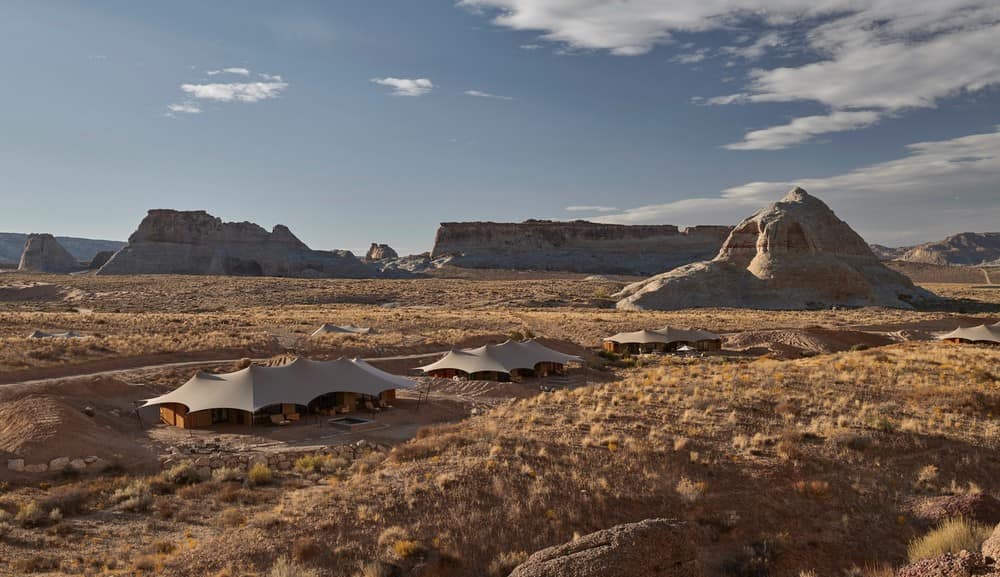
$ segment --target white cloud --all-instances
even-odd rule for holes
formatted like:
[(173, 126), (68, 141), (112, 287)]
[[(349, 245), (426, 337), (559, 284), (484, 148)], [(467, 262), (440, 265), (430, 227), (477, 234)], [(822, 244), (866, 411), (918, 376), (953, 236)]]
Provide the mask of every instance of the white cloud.
[[(846, 111), (875, 113), (882, 117), (909, 109), (935, 107), (941, 99), (1000, 85), (1000, 5), (994, 0), (636, 0), (625, 2), (602, 2), (595, 0), (460, 0), (459, 5), (491, 13), (495, 24), (512, 29), (539, 32), (542, 40), (560, 43), (572, 50), (605, 50), (622, 56), (647, 53), (658, 45), (672, 43), (675, 33), (726, 32), (748, 22), (757, 32), (735, 39), (739, 44), (722, 50), (752, 62), (775, 48), (806, 54), (805, 64), (750, 71), (748, 84), (738, 93), (695, 101), (715, 105), (754, 102), (816, 102), (828, 108), (828, 119)], [(678, 61), (696, 62), (699, 52), (676, 55)], [(796, 126), (817, 125), (816, 117), (807, 117)], [(843, 122), (827, 122), (832, 131), (843, 130)], [(775, 132), (787, 132), (788, 127), (774, 127)]]
[(170, 112), (174, 113), (197, 114), (202, 112), (202, 110), (195, 102), (186, 101), (186, 102), (170, 104), (167, 107)]
[(250, 103), (276, 98), (288, 87), (288, 83), (282, 82), (217, 83), (195, 84), (182, 84), (180, 90), (194, 98), (227, 102), (236, 101)]
[(381, 85), (393, 88), (392, 95), (416, 97), (424, 95), (428, 93), (434, 88), (434, 84), (430, 79), (424, 78), (412, 79), (387, 77), (385, 78), (372, 78), (371, 82)]
[(272, 75), (264, 73), (259, 73), (258, 76), (263, 79), (269, 81), (274, 81), (279, 82), (284, 81), (280, 75)]
[(796, 118), (787, 124), (749, 132), (745, 135), (744, 141), (726, 145), (725, 148), (733, 150), (779, 150), (808, 140), (814, 136), (833, 132), (855, 130), (866, 127), (878, 121), (880, 115), (873, 111), (838, 111), (827, 115), (820, 115)]
[(708, 54), (708, 49), (703, 48), (690, 53), (679, 54), (673, 57), (672, 61), (683, 64), (692, 64), (704, 61)]
[(595, 205), (574, 205), (565, 207), (565, 211), (576, 212), (612, 212), (620, 210), (615, 207)]
[(543, 47), (539, 44), (531, 43), (527, 44), (524, 44), (520, 45), (520, 49), (531, 51), (540, 49)]
[(205, 72), (210, 76), (213, 76), (225, 73), (243, 76), (249, 76), (250, 72), (247, 68), (237, 67), (230, 67), (219, 70), (210, 70)]
[(464, 91), (465, 95), (476, 97), (501, 100), (505, 100), (509, 101), (514, 99), (513, 97), (507, 96), (498, 95), (478, 90), (468, 90)]
[(992, 132), (968, 135), (948, 140), (915, 143), (907, 147), (909, 153), (901, 158), (864, 167), (835, 176), (784, 181), (751, 182), (724, 190), (718, 197), (692, 198), (664, 204), (643, 206), (594, 219), (603, 222), (635, 224), (664, 223), (685, 224), (734, 223), (766, 203), (776, 200), (796, 184), (821, 197), (870, 242), (898, 245), (929, 241), (962, 231), (993, 231), (1000, 220), (1000, 204), (997, 199), (1000, 176), (1000, 125)]

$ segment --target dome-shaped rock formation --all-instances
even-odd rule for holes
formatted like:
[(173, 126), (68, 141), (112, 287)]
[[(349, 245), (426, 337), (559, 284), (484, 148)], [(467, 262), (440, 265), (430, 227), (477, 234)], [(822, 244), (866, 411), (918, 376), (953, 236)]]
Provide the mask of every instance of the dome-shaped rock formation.
[(782, 200), (762, 209), (736, 226), (714, 260), (684, 266), (625, 287), (619, 294), (618, 308), (664, 310), (698, 307), (736, 307), (766, 309), (805, 309), (835, 306), (880, 306), (912, 309), (913, 303), (933, 299), (934, 295), (913, 285), (906, 277), (883, 266), (865, 241), (820, 200), (800, 188), (794, 188)]
[(19, 271), (53, 273), (68, 273), (80, 270), (82, 268), (79, 262), (50, 234), (31, 234), (27, 238), (18, 268)]
[(203, 211), (151, 210), (130, 238), (128, 244), (118, 252), (97, 272), (102, 275), (165, 274), (260, 276), (331, 278), (333, 277), (362, 278), (377, 276), (379, 272), (347, 251), (313, 251), (293, 235), (287, 227), (278, 225), (270, 232), (255, 224), (247, 222), (225, 223)]

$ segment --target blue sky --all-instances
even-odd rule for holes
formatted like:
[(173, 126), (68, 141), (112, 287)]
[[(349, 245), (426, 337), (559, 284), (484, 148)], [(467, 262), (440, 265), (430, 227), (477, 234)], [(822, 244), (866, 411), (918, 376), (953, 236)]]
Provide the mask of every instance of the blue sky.
[(405, 253), (430, 249), (438, 221), (582, 218), (623, 223), (732, 224), (798, 183), (818, 195), (870, 241), (894, 245), (933, 240), (955, 232), (999, 230), (1000, 193), (1000, 8), (994, 0), (636, 0), (610, 3), (593, 0), (365, 0), (328, 2), (6, 1), (0, 4), (0, 60), (5, 80), (0, 96), (0, 230), (125, 239), (149, 208), (204, 209), (221, 218), (287, 225), (312, 247), (363, 249), (371, 242), (387, 242)]

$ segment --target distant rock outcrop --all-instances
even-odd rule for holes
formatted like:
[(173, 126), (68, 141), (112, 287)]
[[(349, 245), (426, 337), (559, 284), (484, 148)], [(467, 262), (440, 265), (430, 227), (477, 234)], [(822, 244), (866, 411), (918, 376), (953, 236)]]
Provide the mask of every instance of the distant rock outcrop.
[(691, 527), (682, 522), (666, 519), (649, 519), (636, 523), (624, 524), (590, 534), (568, 543), (544, 549), (532, 555), (511, 573), (509, 577), (613, 577), (626, 576), (659, 577), (698, 577), (702, 575)]
[(1000, 232), (975, 233), (966, 232), (947, 237), (945, 240), (909, 247), (899, 259), (911, 262), (917, 262), (942, 265), (975, 265), (1000, 263)]
[[(98, 252), (107, 250), (114, 252), (121, 248), (126, 243), (118, 241), (99, 240), (60, 236), (55, 237), (63, 248), (73, 256), (75, 260), (84, 263), (91, 261)], [(17, 265), (29, 235), (21, 233), (0, 233), (0, 265), (9, 264)]]
[(654, 274), (685, 264), (709, 258), (716, 253), (732, 227), (724, 226), (700, 226), (681, 229), (672, 225), (631, 225), (605, 224), (582, 221), (562, 222), (530, 220), (522, 223), (464, 222), (460, 223), (442, 223), (437, 232), (432, 259), (453, 255), (449, 264), (457, 267), (524, 270), (552, 270), (604, 274)]
[(619, 293), (618, 308), (665, 310), (696, 307), (734, 307), (768, 309), (804, 309), (837, 306), (877, 306), (912, 308), (914, 303), (935, 298), (932, 294), (915, 286), (908, 278), (885, 267), (859, 235), (840, 219), (821, 201), (800, 188), (794, 188), (785, 198), (759, 211), (736, 226), (714, 260), (688, 265), (628, 286)]
[(293, 235), (287, 227), (277, 224), (270, 233), (256, 224), (247, 222), (225, 223), (203, 211), (151, 210), (130, 238), (128, 244), (114, 255), (97, 273), (102, 275), (165, 274), (263, 276), (331, 278), (365, 278), (379, 275), (378, 270), (364, 263), (348, 251), (313, 251)]
[(895, 248), (877, 244), (871, 244), (870, 247), (872, 251), (879, 260), (885, 261), (896, 260), (901, 258), (910, 247), (901, 247)]
[(365, 260), (370, 261), (380, 261), (400, 258), (399, 257), (398, 253), (387, 244), (372, 243), (366, 255)]
[(60, 244), (51, 234), (30, 234), (27, 238), (18, 268), (19, 271), (53, 273), (68, 273), (77, 271), (83, 268), (77, 260), (67, 251)]

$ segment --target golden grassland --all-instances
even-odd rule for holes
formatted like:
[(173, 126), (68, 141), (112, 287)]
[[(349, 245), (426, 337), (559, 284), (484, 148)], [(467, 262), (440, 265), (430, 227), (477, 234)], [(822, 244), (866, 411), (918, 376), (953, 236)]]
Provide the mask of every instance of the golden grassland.
[(556, 392), (509, 403), (463, 422), (426, 429), (388, 454), (328, 467), (303, 464), (318, 484), (296, 476), (242, 484), (221, 478), (192, 485), (178, 472), (151, 478), (110, 477), (50, 487), (13, 488), (1, 497), (4, 562), (25, 571), (37, 565), (77, 574), (266, 575), (277, 560), (325, 575), (381, 575), (388, 563), (405, 567), (430, 558), (434, 575), (502, 575), (528, 553), (618, 523), (660, 516), (688, 520), (707, 567), (717, 575), (884, 574), (888, 565), (899, 566), (930, 529), (909, 513), (911, 501), (930, 496), (996, 490), (1000, 471), (1000, 349), (931, 342), (905, 344), (790, 361), (711, 358), (664, 360), (629, 372), (618, 382)]
[[(124, 358), (199, 352), (218, 352), (218, 357), (267, 356), (285, 351), (320, 356), (351, 355), (376, 356), (438, 351), (458, 345), (477, 344), (515, 333), (544, 336), (593, 347), (611, 333), (665, 325), (698, 326), (721, 332), (812, 326), (889, 330), (924, 325), (935, 330), (950, 328), (955, 314), (992, 320), (1000, 313), (1000, 290), (970, 285), (931, 285), (940, 294), (961, 299), (940, 310), (919, 312), (884, 309), (801, 311), (761, 311), (734, 309), (704, 309), (667, 312), (617, 312), (609, 297), (621, 284), (575, 278), (550, 278), (519, 280), (420, 279), (416, 280), (321, 280), (254, 278), (161, 276), (125, 277), (6, 275), (0, 282), (47, 283), (60, 288), (47, 300), (0, 300), (0, 373)], [(306, 337), (324, 322), (375, 327), (377, 334), (365, 336), (335, 335), (314, 340)], [(25, 338), (33, 330), (74, 330), (91, 336), (85, 339), (43, 340)]]

